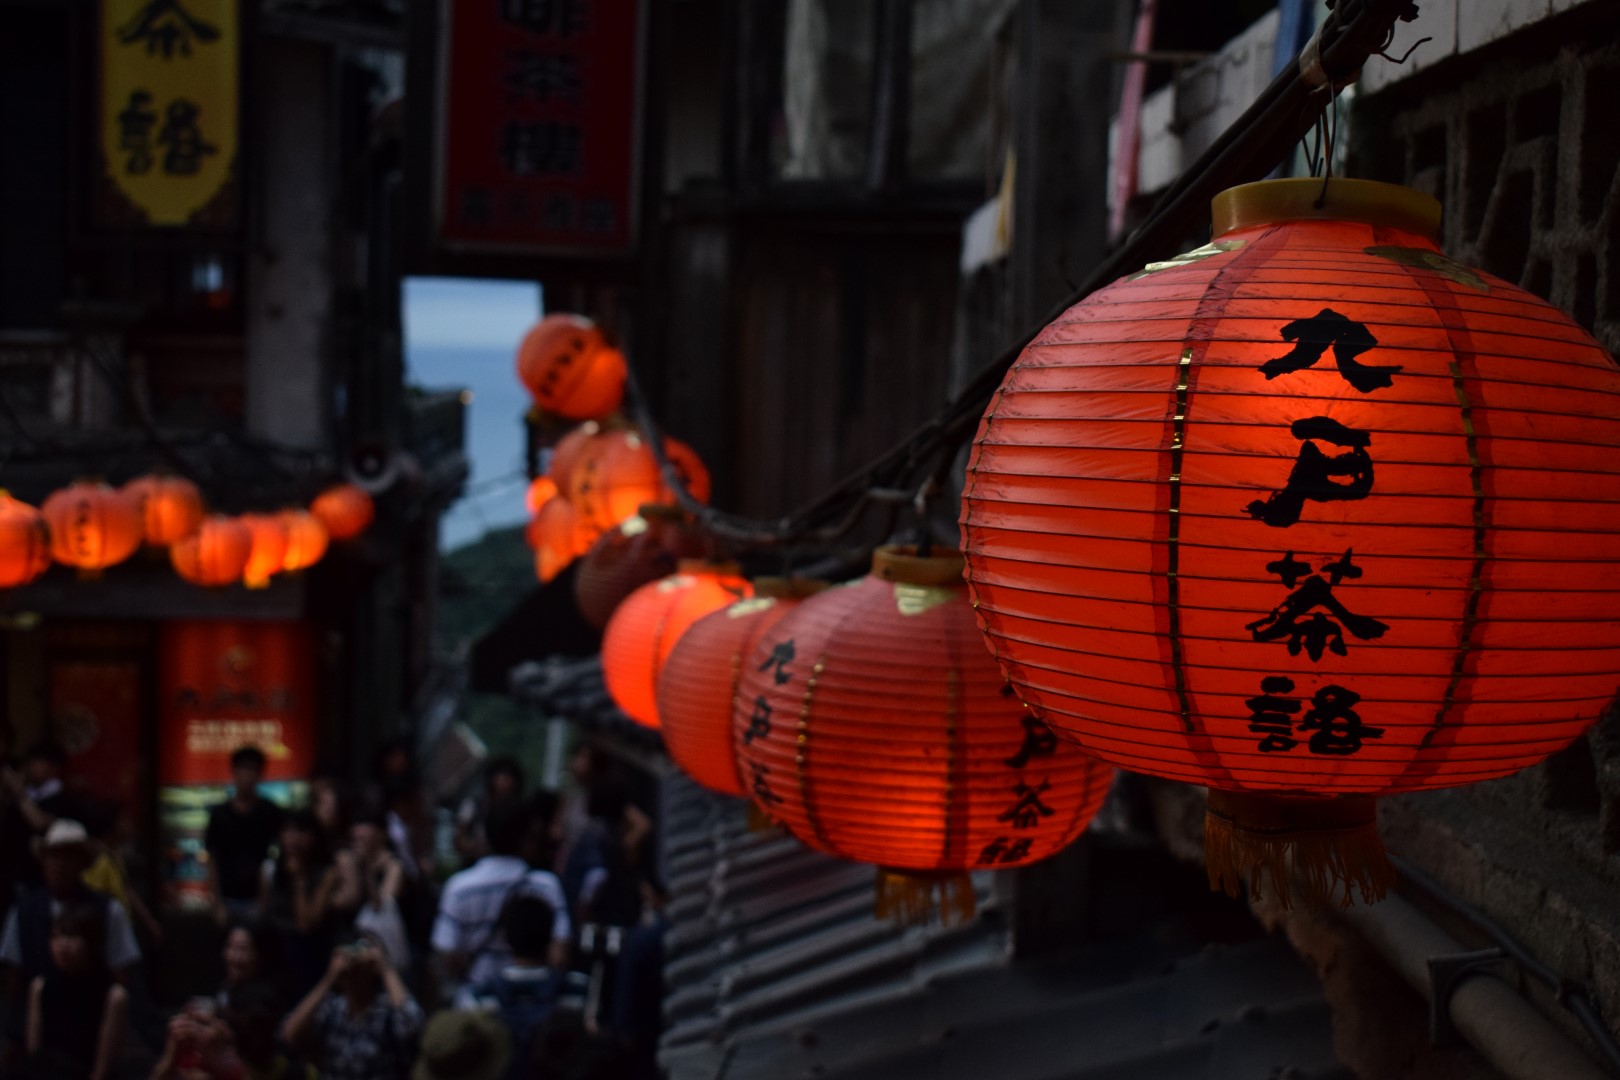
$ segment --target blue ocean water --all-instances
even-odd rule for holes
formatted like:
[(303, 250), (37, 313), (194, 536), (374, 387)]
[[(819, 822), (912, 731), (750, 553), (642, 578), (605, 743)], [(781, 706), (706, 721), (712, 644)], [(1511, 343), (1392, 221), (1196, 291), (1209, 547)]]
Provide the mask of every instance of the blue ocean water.
[(440, 536), (440, 549), (449, 550), (479, 539), (486, 531), (520, 524), (526, 520), (522, 417), (531, 400), (517, 378), (513, 366), (514, 346), (454, 345), (407, 345), (406, 355), (407, 375), (413, 384), (429, 389), (460, 387), (472, 391), (466, 426), (466, 450), (472, 466), (465, 493), (442, 520)]

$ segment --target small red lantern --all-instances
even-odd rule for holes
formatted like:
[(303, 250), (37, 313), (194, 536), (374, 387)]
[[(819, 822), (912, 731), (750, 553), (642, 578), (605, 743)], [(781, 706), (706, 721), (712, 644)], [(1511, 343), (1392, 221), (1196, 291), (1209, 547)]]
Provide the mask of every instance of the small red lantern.
[(289, 538), (287, 523), (278, 515), (270, 514), (246, 514), (237, 519), (248, 530), (251, 537), (251, 547), (243, 572), (243, 582), (250, 590), (267, 587), (271, 577), (285, 568)]
[(98, 481), (82, 481), (50, 494), (41, 509), (50, 530), (53, 556), (58, 562), (79, 568), (86, 576), (93, 576), (105, 568), (128, 559), (140, 546), (143, 535), (141, 515), (134, 499)]
[(598, 532), (581, 518), (569, 500), (559, 496), (547, 501), (533, 520), (528, 531), (535, 554), (536, 577), (544, 584), (551, 582), (588, 549)]
[(973, 896), (966, 872), (1026, 866), (1057, 853), (1081, 834), (1106, 797), (1113, 771), (1058, 738), (1040, 719), (1019, 705), (977, 631), (958, 554), (919, 556), (912, 549), (889, 547), (875, 553), (872, 573), (850, 585), (809, 597), (767, 630), (744, 662), (735, 698), (733, 731), (743, 785), (758, 807), (815, 850), (880, 866), (879, 914), (925, 915), (937, 890), (942, 913), (969, 914)]
[(334, 486), (320, 493), (311, 503), (310, 512), (324, 525), (330, 540), (345, 541), (357, 537), (371, 524), (375, 516), (375, 508), (371, 496), (355, 485), (346, 483)]
[(688, 522), (684, 513), (672, 507), (650, 505), (642, 507), (637, 515), (602, 533), (585, 554), (574, 582), (576, 605), (587, 622), (599, 629), (604, 628), (621, 602), (639, 587), (674, 573), (682, 560), (701, 558), (707, 548), (703, 538)]
[(206, 513), (201, 495), (195, 484), (183, 478), (162, 474), (150, 474), (131, 481), (122, 488), (123, 493), (134, 500), (142, 520), (145, 543), (155, 546), (167, 546), (193, 533), (201, 525)]
[(287, 542), (282, 569), (288, 573), (309, 568), (319, 562), (326, 552), (328, 545), (328, 536), (325, 526), (310, 513), (300, 510), (286, 510), (277, 515), (287, 533)]
[(762, 636), (806, 597), (823, 590), (825, 583), (804, 579), (764, 578), (754, 580), (755, 595), (697, 619), (676, 643), (657, 682), (657, 711), (668, 755), (698, 783), (723, 795), (744, 796), (745, 789), (739, 777), (732, 733), (734, 701), (743, 671)]
[(44, 517), (39, 510), (13, 497), (0, 488), (0, 587), (9, 588), (26, 584), (36, 579), (48, 569), (51, 561), (50, 536)]
[(1603, 585), (1620, 565), (1620, 463), (1607, 449), (1620, 440), (1620, 370), (1598, 344), (1562, 312), (1518, 287), (1451, 260), (1435, 244), (1440, 205), (1415, 191), (1362, 181), (1312, 179), (1244, 185), (1216, 197), (1214, 243), (1116, 282), (1068, 310), (1026, 348), (985, 412), (969, 467), (961, 521), (975, 606), (992, 648), (1025, 702), (1088, 751), (1119, 766), (1210, 788), (1205, 845), (1212, 885), (1259, 884), (1264, 873), (1287, 903), (1290, 858), (1309, 904), (1381, 897), (1393, 875), (1376, 833), (1375, 798), (1508, 776), (1567, 745), (1610, 706), (1620, 674), (1620, 635)]
[(253, 546), (253, 534), (249, 527), (230, 517), (216, 515), (206, 518), (197, 531), (170, 546), (171, 563), (179, 575), (192, 584), (208, 587), (222, 587), (236, 582), (242, 578)]
[(595, 419), (609, 415), (619, 407), (628, 371), (623, 354), (607, 343), (604, 333), (593, 322), (577, 315), (557, 314), (545, 317), (528, 332), (518, 348), (517, 375), (531, 393), (539, 407), (558, 416), (579, 420)]
[(526, 491), (526, 507), (531, 516), (537, 514), (542, 506), (548, 501), (559, 494), (557, 482), (548, 475), (540, 475), (531, 481)]
[(604, 677), (610, 695), (622, 711), (644, 726), (659, 727), (655, 685), (669, 653), (686, 629), (699, 618), (752, 594), (752, 588), (733, 563), (682, 562), (676, 574), (641, 587), (621, 604), (606, 628), (602, 646)]
[(596, 421), (587, 421), (562, 436), (551, 450), (549, 462), (545, 475), (554, 484), (557, 493), (565, 495), (570, 491), (574, 472), (582, 456), (590, 447), (595, 436), (603, 429)]
[[(599, 434), (582, 454), (572, 474), (569, 495), (584, 517), (606, 530), (635, 515), (643, 504), (672, 503), (675, 497), (663, 480), (656, 456), (635, 431), (614, 431)], [(692, 496), (704, 502), (709, 497), (711, 485), (708, 472), (691, 448), (673, 439), (666, 439), (666, 451)]]

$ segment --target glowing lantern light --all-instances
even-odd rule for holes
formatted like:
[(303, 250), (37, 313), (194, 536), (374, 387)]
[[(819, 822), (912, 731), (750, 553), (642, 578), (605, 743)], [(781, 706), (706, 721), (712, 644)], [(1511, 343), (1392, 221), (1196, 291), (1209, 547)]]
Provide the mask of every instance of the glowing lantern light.
[(1563, 313), (1516, 286), (1450, 260), (1434, 244), (1440, 207), (1426, 195), (1370, 182), (1303, 180), (1244, 185), (1216, 198), (1213, 244), (1119, 281), (1069, 309), (1025, 350), (985, 412), (968, 472), (962, 519), (970, 585), (985, 635), (1025, 702), (1090, 752), (1119, 766), (1211, 788), (1206, 836), (1211, 885), (1259, 887), (1265, 874), (1287, 903), (1290, 859), (1307, 903), (1381, 897), (1392, 875), (1375, 831), (1374, 798), (1507, 776), (1567, 745), (1608, 707), (1620, 676), (1620, 627), (1602, 580), (1620, 558), (1620, 376), (1613, 359)]
[[(570, 478), (569, 495), (584, 517), (606, 530), (635, 515), (643, 504), (672, 503), (675, 497), (663, 480), (655, 455), (637, 433), (628, 431), (602, 432), (583, 450)], [(665, 438), (666, 452), (690, 493), (702, 503), (709, 498), (711, 486), (710, 476), (693, 450), (677, 440)]]
[(36, 579), (48, 569), (51, 561), (50, 534), (41, 512), (0, 489), (0, 587), (9, 588), (26, 584)]
[(996, 663), (983, 646), (961, 578), (960, 555), (921, 557), (912, 549), (891, 547), (876, 552), (871, 575), (805, 600), (766, 630), (743, 665), (735, 699), (733, 731), (742, 783), (759, 807), (815, 850), (881, 867), (879, 913), (925, 914), (937, 891), (942, 915), (967, 915), (973, 902), (967, 871), (1025, 866), (1061, 851), (1083, 831), (1105, 798), (1113, 771), (1064, 742), (1013, 698)]
[(540, 475), (531, 481), (526, 491), (526, 508), (531, 515), (537, 514), (542, 506), (548, 501), (559, 494), (559, 489), (555, 480), (550, 475)]
[(50, 530), (53, 557), (57, 562), (78, 568), (84, 576), (93, 577), (103, 569), (128, 559), (140, 546), (143, 536), (141, 516), (135, 500), (101, 482), (81, 481), (53, 493), (46, 499), (41, 509)]
[(152, 474), (132, 480), (122, 488), (123, 493), (134, 500), (142, 522), (145, 543), (155, 546), (167, 546), (193, 533), (201, 525), (206, 513), (201, 495), (195, 484), (183, 478), (160, 474)]
[(310, 513), (300, 510), (286, 510), (277, 515), (286, 531), (287, 541), (282, 569), (285, 573), (306, 569), (318, 563), (325, 554), (328, 546), (328, 536), (325, 526)]
[(579, 420), (597, 419), (613, 413), (621, 402), (628, 371), (623, 353), (609, 345), (599, 326), (578, 315), (558, 314), (542, 318), (524, 337), (517, 354), (517, 374), (542, 409), (562, 417)]
[(763, 635), (803, 599), (825, 588), (823, 583), (803, 579), (763, 578), (754, 580), (755, 595), (697, 619), (677, 641), (657, 682), (657, 712), (669, 756), (699, 784), (724, 795), (741, 796), (746, 793), (738, 774), (732, 731), (733, 704), (745, 665), (754, 655), (754, 647)]
[(555, 486), (557, 493), (565, 495), (570, 491), (574, 472), (582, 456), (591, 445), (594, 438), (601, 430), (601, 426), (593, 420), (580, 425), (561, 437), (551, 451), (549, 463), (545, 475)]
[(703, 538), (689, 524), (684, 513), (671, 507), (648, 505), (615, 528), (605, 531), (584, 555), (574, 583), (576, 605), (588, 624), (603, 629), (620, 603), (640, 586), (674, 573), (682, 560), (699, 558), (706, 552)]
[(732, 563), (683, 562), (676, 574), (638, 588), (619, 607), (606, 628), (602, 648), (604, 678), (610, 695), (622, 711), (646, 727), (659, 727), (656, 692), (657, 679), (670, 652), (686, 629), (700, 617), (753, 594), (751, 586)]
[(234, 583), (242, 578), (253, 547), (253, 533), (247, 525), (228, 517), (216, 515), (206, 518), (197, 531), (169, 546), (171, 563), (178, 574), (190, 583), (208, 587), (220, 587)]
[(375, 507), (371, 496), (354, 484), (339, 484), (322, 492), (311, 502), (310, 511), (324, 526), (331, 540), (344, 541), (358, 537), (375, 519)]
[(248, 529), (251, 539), (250, 551), (243, 570), (243, 582), (250, 590), (267, 587), (272, 576), (285, 568), (289, 536), (287, 524), (280, 516), (271, 514), (246, 514), (237, 520)]
[(588, 522), (584, 521), (570, 501), (559, 496), (548, 501), (536, 516), (528, 530), (535, 553), (536, 576), (544, 584), (553, 580), (577, 558), (587, 550), (598, 533)]

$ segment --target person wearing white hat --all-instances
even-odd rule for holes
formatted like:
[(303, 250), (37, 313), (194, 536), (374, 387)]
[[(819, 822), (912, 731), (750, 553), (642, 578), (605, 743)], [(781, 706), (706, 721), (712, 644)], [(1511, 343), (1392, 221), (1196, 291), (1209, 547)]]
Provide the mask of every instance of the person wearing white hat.
[(0, 962), (16, 967), (27, 982), (48, 972), (52, 965), (48, 945), (52, 922), (68, 904), (84, 904), (99, 914), (104, 928), (105, 965), (116, 975), (125, 976), (139, 962), (142, 955), (127, 913), (109, 898), (86, 887), (81, 878), (91, 859), (88, 833), (80, 822), (60, 817), (49, 826), (40, 843), (44, 888), (25, 891), (11, 911), (0, 934)]

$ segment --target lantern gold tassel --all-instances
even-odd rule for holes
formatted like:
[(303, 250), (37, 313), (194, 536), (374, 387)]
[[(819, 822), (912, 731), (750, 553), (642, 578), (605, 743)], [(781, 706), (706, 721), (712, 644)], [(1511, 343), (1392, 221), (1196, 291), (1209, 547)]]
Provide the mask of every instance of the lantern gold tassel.
[(972, 920), (977, 909), (972, 879), (967, 873), (916, 872), (879, 868), (876, 881), (875, 915), (881, 919), (892, 919), (904, 925), (921, 925), (929, 922), (936, 913), (942, 926), (960, 926)]
[(1295, 893), (1306, 909), (1322, 909), (1337, 901), (1342, 908), (1351, 906), (1358, 891), (1363, 903), (1382, 901), (1396, 876), (1377, 831), (1375, 799), (1361, 796), (1319, 799), (1210, 790), (1205, 821), (1206, 864), (1211, 887), (1236, 897), (1245, 881), (1251, 897), (1261, 898), (1266, 878), (1282, 908), (1291, 908)]
[(747, 805), (747, 829), (749, 833), (762, 833), (771, 831), (777, 828), (777, 823), (753, 801), (749, 801)]

